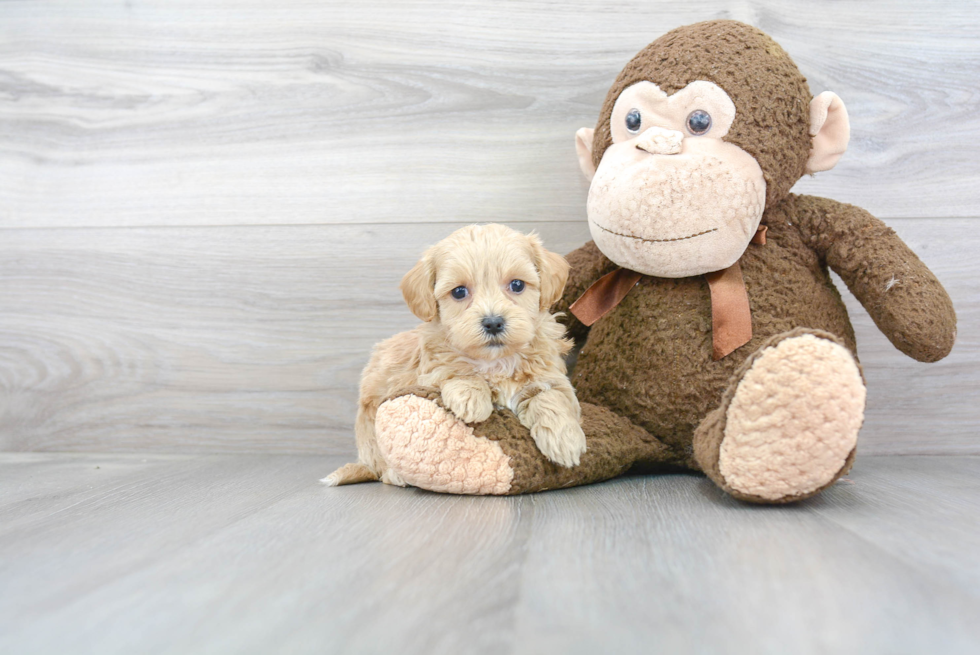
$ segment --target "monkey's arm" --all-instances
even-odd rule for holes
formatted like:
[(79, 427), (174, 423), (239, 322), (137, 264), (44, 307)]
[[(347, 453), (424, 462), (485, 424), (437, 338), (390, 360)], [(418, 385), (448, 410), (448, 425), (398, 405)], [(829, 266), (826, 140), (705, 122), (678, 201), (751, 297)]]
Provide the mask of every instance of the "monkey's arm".
[(809, 196), (793, 196), (791, 202), (795, 202), (795, 212), (790, 212), (790, 221), (796, 225), (805, 240), (843, 280), (849, 289), (869, 313), (875, 323), (897, 349), (919, 361), (928, 362), (938, 361), (950, 352), (956, 337), (956, 315), (949, 296), (935, 276), (891, 228), (861, 208), (827, 199)]
[(614, 270), (618, 267), (602, 254), (593, 241), (588, 242), (565, 256), (570, 265), (569, 277), (564, 290), (562, 298), (551, 308), (555, 312), (562, 312), (566, 315), (558, 319), (567, 327), (567, 335), (575, 341), (576, 347), (580, 347), (588, 334), (589, 328), (576, 319), (569, 311), (569, 306), (577, 300), (594, 282), (604, 275)]

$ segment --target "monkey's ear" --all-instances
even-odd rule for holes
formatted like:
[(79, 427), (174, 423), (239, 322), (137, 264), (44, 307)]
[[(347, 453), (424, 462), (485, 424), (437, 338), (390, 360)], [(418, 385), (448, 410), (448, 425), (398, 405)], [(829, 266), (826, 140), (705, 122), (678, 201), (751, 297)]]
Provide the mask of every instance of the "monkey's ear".
[(836, 94), (826, 91), (813, 98), (810, 105), (810, 132), (812, 143), (809, 157), (806, 163), (806, 173), (812, 173), (828, 170), (834, 167), (846, 150), (850, 135), (848, 114), (843, 102)]
[(596, 169), (593, 163), (592, 156), (594, 128), (580, 128), (576, 133), (576, 151), (578, 156), (580, 167), (587, 180), (591, 182), (595, 174)]
[(540, 280), (540, 309), (544, 312), (560, 299), (568, 278), (570, 266), (564, 257), (553, 252), (546, 250), (538, 237), (534, 234), (529, 234), (528, 238), (534, 253), (535, 264)]
[(412, 313), (425, 322), (433, 320), (438, 314), (438, 307), (434, 293), (435, 277), (435, 269), (427, 253), (403, 278), (399, 286), (404, 298)]

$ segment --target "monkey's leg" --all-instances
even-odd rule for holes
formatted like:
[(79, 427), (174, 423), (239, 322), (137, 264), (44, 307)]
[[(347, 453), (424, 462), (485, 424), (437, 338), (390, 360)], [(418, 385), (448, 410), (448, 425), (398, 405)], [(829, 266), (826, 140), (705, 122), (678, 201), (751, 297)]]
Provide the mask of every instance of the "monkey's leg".
[(703, 471), (726, 492), (739, 499), (759, 503), (787, 503), (812, 496), (833, 483), (850, 469), (855, 456), (857, 436), (862, 423), (866, 392), (859, 365), (851, 353), (831, 334), (804, 327), (771, 338), (739, 368), (723, 396), (721, 404), (703, 420), (694, 434), (694, 454)]
[(566, 468), (549, 461), (537, 448), (528, 431), (511, 411), (495, 410), (487, 421), (471, 426), (462, 422), (441, 406), (438, 394), (423, 390), (418, 391), (386, 401), (379, 409), (376, 420), (377, 441), (387, 464), (409, 484), (432, 491), (476, 495), (507, 495), (580, 485), (609, 479), (625, 473), (635, 462), (677, 464), (682, 459), (644, 430), (604, 408), (582, 403), (582, 425), (588, 443), (579, 466)]

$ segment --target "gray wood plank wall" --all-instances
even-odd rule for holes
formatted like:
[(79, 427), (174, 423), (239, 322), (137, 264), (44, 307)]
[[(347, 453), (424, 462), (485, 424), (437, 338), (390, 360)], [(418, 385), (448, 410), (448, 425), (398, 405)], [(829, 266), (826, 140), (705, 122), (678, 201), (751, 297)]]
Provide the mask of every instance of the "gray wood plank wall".
[(852, 121), (851, 149), (835, 170), (802, 181), (795, 189), (861, 205), (893, 225), (947, 285), (960, 315), (959, 341), (951, 357), (936, 365), (919, 365), (896, 352), (849, 297), (871, 393), (862, 449), (873, 453), (980, 453), (977, 400), (980, 395), (980, 294), (977, 290), (980, 204), (980, 14), (972, 2), (760, 2), (349, 2), (236, 0), (207, 2), (0, 2), (0, 450), (351, 453), (356, 379), (373, 342), (416, 323), (399, 298), (396, 283), (426, 245), (469, 222), (496, 221), (539, 231), (552, 249), (565, 253), (588, 239), (584, 210), (587, 187), (578, 170), (571, 139), (576, 128), (594, 124), (605, 89), (630, 56), (668, 28), (700, 20), (730, 16), (756, 25), (773, 35), (799, 64), (815, 93), (830, 89), (845, 99)]

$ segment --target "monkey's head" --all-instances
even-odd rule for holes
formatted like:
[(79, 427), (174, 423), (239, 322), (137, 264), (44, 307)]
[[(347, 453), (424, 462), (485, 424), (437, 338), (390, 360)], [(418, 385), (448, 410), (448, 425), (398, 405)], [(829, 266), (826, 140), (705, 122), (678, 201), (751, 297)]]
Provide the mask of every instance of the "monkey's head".
[(720, 270), (735, 264), (755, 234), (766, 208), (780, 202), (802, 175), (832, 168), (846, 149), (850, 131), (846, 110), (837, 95), (826, 91), (813, 99), (804, 77), (784, 50), (762, 31), (735, 21), (719, 20), (674, 29), (649, 45), (626, 64), (607, 94), (596, 129), (581, 128), (575, 136), (581, 170), (592, 181), (587, 205), (591, 235), (602, 252), (618, 265), (652, 276), (678, 278)]

